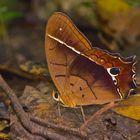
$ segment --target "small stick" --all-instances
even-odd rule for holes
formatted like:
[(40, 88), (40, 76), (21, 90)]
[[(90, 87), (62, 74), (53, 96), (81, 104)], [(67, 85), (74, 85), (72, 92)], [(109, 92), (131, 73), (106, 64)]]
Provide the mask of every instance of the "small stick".
[(60, 118), (62, 116), (61, 111), (61, 107), (59, 101), (58, 104), (58, 114)]
[(37, 117), (31, 116), (31, 121), (32, 121), (40, 125), (52, 128), (56, 128), (56, 129), (65, 131), (66, 132), (70, 132), (74, 134), (78, 135), (84, 138), (85, 136), (80, 134), (77, 128), (70, 128), (66, 126), (60, 126), (56, 124), (48, 122), (42, 119)]
[(95, 121), (97, 117), (98, 117), (103, 113), (112, 108), (118, 105), (117, 103), (111, 102), (110, 103), (106, 105), (95, 113), (87, 120), (84, 122), (86, 123), (84, 123), (80, 126), (79, 131), (81, 132), (85, 131), (83, 130), (86, 129), (91, 122)]
[(83, 107), (81, 105), (80, 108), (83, 119), (84, 123), (86, 120), (86, 118)]

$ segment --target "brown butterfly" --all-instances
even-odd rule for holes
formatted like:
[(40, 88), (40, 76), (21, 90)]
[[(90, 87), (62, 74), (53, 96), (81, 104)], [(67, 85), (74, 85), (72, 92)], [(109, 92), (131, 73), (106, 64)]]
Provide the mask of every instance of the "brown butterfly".
[(46, 57), (50, 74), (55, 85), (59, 92), (59, 94), (54, 94), (55, 99), (62, 102), (66, 106), (71, 107), (75, 107), (79, 105), (102, 104), (126, 98), (130, 93), (130, 92), (136, 88), (135, 77), (135, 66), (136, 62), (135, 57), (123, 58), (118, 54), (113, 54), (101, 49), (93, 47), (83, 34), (79, 31), (69, 18), (64, 13), (56, 12), (49, 18), (46, 30), (45, 41), (45, 45)]

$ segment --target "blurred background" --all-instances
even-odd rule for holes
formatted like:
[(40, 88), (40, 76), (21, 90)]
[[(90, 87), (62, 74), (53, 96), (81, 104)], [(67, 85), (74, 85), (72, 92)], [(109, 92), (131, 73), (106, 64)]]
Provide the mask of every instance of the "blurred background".
[[(45, 31), (45, 27), (47, 23), (48, 17), (56, 11), (60, 11), (66, 13), (73, 21), (76, 25), (87, 37), (92, 43), (93, 47), (97, 47), (101, 48), (106, 49), (112, 52), (117, 52), (121, 53), (121, 55), (126, 57), (132, 55), (137, 55), (138, 61), (140, 57), (139, 53), (140, 51), (140, 0), (76, 0), (19, 0), (0, 0), (0, 72), (7, 75), (8, 73), (17, 75), (26, 78), (32, 78), (27, 75), (22, 73), (20, 65), (29, 61), (33, 61), (36, 63), (46, 63), (45, 58), (44, 45)], [(138, 62), (137, 66), (138, 76), (140, 71)], [(24, 66), (21, 68), (28, 71)]]

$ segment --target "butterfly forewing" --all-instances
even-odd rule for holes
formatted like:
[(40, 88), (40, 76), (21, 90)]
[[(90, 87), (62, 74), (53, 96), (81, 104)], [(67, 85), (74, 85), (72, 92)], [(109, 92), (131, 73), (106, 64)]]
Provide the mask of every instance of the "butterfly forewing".
[[(57, 12), (52, 15), (48, 21), (45, 38), (45, 48), (47, 61), (49, 70), (54, 83), (60, 94), (60, 97), (65, 105), (71, 107), (78, 105), (101, 104), (116, 100), (120, 98), (123, 98), (126, 93), (130, 88), (129, 86), (129, 82), (133, 82), (134, 72), (132, 69), (134, 65), (134, 62), (127, 63), (127, 61), (120, 58), (120, 56), (114, 55), (102, 50), (96, 48), (92, 48), (89, 42), (81, 32), (77, 29), (69, 18), (65, 15)], [(120, 74), (113, 76), (107, 70), (113, 68), (120, 70)], [(116, 80), (114, 84), (113, 78)]]

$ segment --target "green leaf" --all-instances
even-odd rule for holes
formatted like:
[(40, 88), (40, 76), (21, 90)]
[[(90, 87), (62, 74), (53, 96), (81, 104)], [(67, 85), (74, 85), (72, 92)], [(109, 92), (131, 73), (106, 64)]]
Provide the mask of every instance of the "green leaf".
[(93, 6), (93, 2), (89, 1), (84, 1), (86, 2), (81, 2), (80, 5), (88, 8), (92, 8)]
[(22, 13), (14, 11), (4, 11), (6, 12), (1, 12), (0, 15), (0, 21), (6, 23), (7, 23), (14, 19), (22, 16)]
[(140, 0), (127, 0), (129, 4), (133, 6), (134, 7), (140, 6)]

